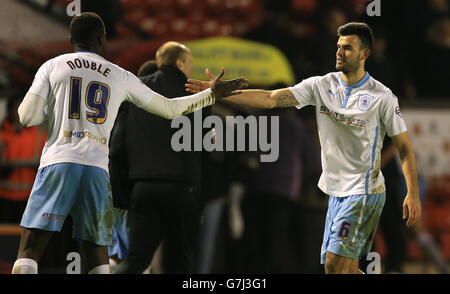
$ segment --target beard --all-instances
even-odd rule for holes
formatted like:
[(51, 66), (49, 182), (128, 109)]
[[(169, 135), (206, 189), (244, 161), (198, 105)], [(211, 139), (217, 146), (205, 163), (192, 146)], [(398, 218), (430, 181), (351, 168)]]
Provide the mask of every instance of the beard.
[(346, 63), (340, 64), (339, 65), (336, 61), (336, 69), (337, 71), (341, 71), (345, 74), (349, 73), (350, 72), (355, 72), (359, 68), (359, 64), (357, 61), (352, 63), (351, 63), (348, 61), (344, 62)]

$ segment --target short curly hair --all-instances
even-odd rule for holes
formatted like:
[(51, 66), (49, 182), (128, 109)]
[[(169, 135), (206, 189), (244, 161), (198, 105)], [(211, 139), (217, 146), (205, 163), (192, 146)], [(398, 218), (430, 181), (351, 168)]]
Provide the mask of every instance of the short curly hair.
[(70, 25), (70, 32), (71, 38), (73, 43), (78, 44), (96, 44), (97, 40), (105, 34), (105, 27), (104, 23), (102, 19), (98, 14), (91, 12), (84, 12), (79, 15), (72, 18)]
[(357, 35), (361, 41), (362, 47), (363, 48), (368, 48), (372, 52), (373, 48), (374, 38), (373, 33), (371, 29), (366, 23), (358, 22), (350, 22), (338, 28), (338, 36), (340, 36)]

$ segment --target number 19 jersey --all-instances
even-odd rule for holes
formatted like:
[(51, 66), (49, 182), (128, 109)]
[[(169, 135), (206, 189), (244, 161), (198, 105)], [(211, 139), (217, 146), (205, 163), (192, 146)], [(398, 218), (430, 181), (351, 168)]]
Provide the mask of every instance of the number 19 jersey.
[(40, 168), (56, 163), (69, 162), (100, 167), (108, 171), (108, 147), (109, 139), (119, 107), (124, 100), (130, 101), (139, 107), (149, 104), (156, 93), (146, 86), (134, 75), (94, 53), (85, 51), (61, 55), (47, 61), (40, 67), (28, 92), (42, 97), (48, 101), (44, 111), (47, 117), (48, 129), (48, 137), (41, 156)]

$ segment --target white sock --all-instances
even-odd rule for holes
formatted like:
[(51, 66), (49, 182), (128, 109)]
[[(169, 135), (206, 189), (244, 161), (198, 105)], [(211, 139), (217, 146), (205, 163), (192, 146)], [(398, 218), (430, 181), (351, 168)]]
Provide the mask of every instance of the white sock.
[(109, 259), (109, 263), (111, 271), (113, 271), (118, 265), (118, 264), (114, 259), (110, 258)]
[(96, 267), (89, 271), (88, 274), (110, 274), (111, 272), (109, 264), (105, 264)]
[(32, 259), (26, 258), (20, 258), (15, 261), (12, 271), (12, 274), (37, 274), (38, 272), (38, 265), (36, 261)]

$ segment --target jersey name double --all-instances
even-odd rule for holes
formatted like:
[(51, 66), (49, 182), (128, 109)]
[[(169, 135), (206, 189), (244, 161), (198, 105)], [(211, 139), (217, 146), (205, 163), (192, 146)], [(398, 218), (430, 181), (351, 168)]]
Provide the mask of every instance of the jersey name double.
[(111, 70), (107, 68), (103, 70), (102, 68), (102, 64), (97, 64), (96, 62), (83, 59), (74, 58), (73, 61), (68, 61), (66, 62), (72, 70), (84, 68), (92, 70), (97, 72), (101, 74), (106, 77), (107, 77)]

